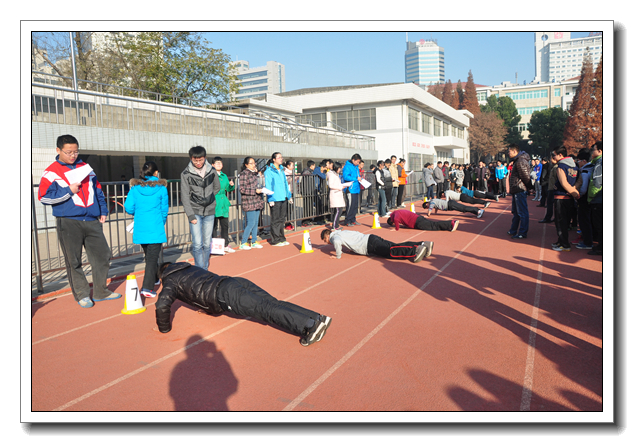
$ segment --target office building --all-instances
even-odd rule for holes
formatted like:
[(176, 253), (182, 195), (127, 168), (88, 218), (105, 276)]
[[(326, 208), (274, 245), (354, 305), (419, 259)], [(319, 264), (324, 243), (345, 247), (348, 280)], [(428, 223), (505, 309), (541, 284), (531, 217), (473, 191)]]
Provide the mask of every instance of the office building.
[(572, 78), (580, 75), (584, 57), (587, 47), (592, 57), (593, 71), (597, 66), (602, 56), (602, 36), (600, 32), (592, 32), (586, 37), (571, 39), (571, 32), (534, 32), (536, 76), (534, 82), (557, 82)]
[(272, 94), (285, 92), (285, 66), (275, 61), (268, 61), (265, 66), (250, 68), (248, 61), (240, 60), (231, 63), (236, 69), (239, 82), (239, 92), (234, 96), (234, 100), (240, 100), (264, 96), (267, 92)]
[(439, 46), (436, 40), (421, 40), (414, 42), (406, 41), (407, 45), (405, 55), (405, 83), (414, 83), (420, 85), (428, 85), (439, 82), (444, 84), (445, 80), (444, 48)]

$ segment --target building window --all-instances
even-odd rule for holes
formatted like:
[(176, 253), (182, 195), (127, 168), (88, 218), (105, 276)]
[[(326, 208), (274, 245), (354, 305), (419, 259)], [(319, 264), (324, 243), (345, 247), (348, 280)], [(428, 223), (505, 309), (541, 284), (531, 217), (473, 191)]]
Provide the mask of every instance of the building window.
[(370, 109), (365, 109), (348, 111), (332, 112), (332, 119), (333, 123), (349, 131), (356, 130), (376, 130), (376, 111), (375, 107)]
[(408, 125), (409, 129), (417, 131), (420, 131), (420, 111), (410, 108), (408, 108)]
[(327, 126), (327, 120), (326, 113), (318, 113), (314, 114), (303, 114), (295, 116), (298, 123), (304, 124), (308, 124), (312, 125), (316, 127), (323, 127)]
[(434, 136), (440, 136), (441, 134), (441, 121), (436, 118), (434, 118)]
[(561, 95), (561, 89), (559, 88), (555, 88), (554, 92), (554, 96), (556, 97), (560, 97)]
[(448, 136), (450, 135), (449, 130), (449, 124), (445, 122), (442, 122), (443, 126), (443, 136)]
[(432, 117), (428, 115), (423, 113), (422, 116), (422, 132), (429, 134), (431, 134), (431, 126), (432, 122), (431, 121)]

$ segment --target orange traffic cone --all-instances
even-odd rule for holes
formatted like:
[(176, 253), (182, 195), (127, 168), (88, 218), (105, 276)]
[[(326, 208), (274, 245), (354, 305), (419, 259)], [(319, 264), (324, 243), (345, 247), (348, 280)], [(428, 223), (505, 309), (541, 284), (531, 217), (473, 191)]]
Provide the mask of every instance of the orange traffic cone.
[(373, 224), (372, 229), (381, 229), (378, 213), (376, 211), (374, 214), (374, 220)]
[(310, 253), (314, 252), (312, 248), (312, 246), (308, 230), (304, 230), (303, 237), (302, 247), (300, 251), (302, 253)]

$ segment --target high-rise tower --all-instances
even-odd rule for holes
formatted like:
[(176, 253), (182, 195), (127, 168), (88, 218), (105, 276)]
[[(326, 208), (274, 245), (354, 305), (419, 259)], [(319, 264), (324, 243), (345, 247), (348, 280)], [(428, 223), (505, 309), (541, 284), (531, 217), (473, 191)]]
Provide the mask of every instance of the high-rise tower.
[(405, 82), (409, 83), (413, 82), (419, 85), (426, 85), (445, 82), (444, 48), (439, 46), (436, 40), (421, 40), (414, 42), (406, 41), (407, 45), (405, 55)]

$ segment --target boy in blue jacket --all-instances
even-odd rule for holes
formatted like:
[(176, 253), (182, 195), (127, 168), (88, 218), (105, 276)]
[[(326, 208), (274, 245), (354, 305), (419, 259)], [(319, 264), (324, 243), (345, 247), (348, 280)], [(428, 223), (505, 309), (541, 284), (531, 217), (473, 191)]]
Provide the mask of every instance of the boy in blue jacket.
[(358, 154), (354, 154), (350, 160), (348, 160), (344, 166), (342, 173), (344, 183), (352, 182), (352, 185), (348, 189), (349, 191), (348, 206), (345, 219), (341, 224), (343, 226), (353, 226), (361, 224), (356, 221), (356, 215), (358, 208), (358, 204), (360, 189), (360, 180), (361, 180), (358, 167), (363, 158)]
[(267, 196), (267, 200), (271, 208), (271, 246), (285, 246), (290, 244), (286, 240), (284, 232), (285, 219), (288, 203), (293, 204), (292, 195), (282, 167), (283, 159), (281, 153), (277, 152), (272, 155), (264, 171), (265, 183), (266, 188), (274, 193)]

